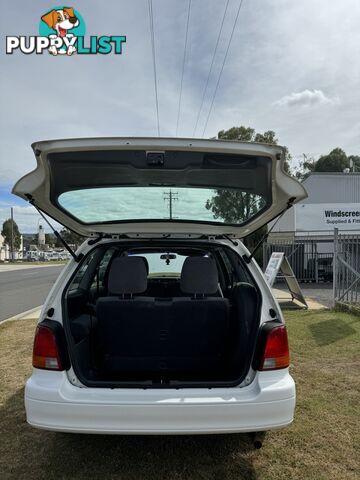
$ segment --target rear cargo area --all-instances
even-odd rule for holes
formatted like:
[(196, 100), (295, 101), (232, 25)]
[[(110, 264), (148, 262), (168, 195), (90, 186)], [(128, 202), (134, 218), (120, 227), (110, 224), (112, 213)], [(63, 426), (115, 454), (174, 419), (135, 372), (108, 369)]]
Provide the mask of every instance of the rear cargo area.
[(68, 287), (64, 297), (65, 325), (73, 368), (80, 381), (85, 385), (100, 387), (113, 387), (176, 388), (196, 386), (208, 387), (240, 384), (249, 369), (260, 319), (261, 296), (242, 259), (230, 248), (217, 244), (160, 242), (156, 245), (143, 243), (132, 245), (111, 245), (96, 247), (83, 261)]

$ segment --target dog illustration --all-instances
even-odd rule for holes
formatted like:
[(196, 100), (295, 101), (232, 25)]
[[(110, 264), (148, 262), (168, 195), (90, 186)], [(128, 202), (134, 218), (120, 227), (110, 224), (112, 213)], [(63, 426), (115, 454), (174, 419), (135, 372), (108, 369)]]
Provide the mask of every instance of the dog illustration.
[[(64, 9), (56, 10), (52, 10), (40, 18), (51, 28), (56, 31), (56, 35), (49, 35), (49, 38), (54, 38), (58, 37), (62, 38), (66, 37), (66, 38), (70, 39), (75, 36), (67, 31), (71, 30), (79, 25), (79, 20), (76, 16), (73, 8), (67, 7), (62, 8)], [(76, 47), (74, 45), (70, 45), (63, 49), (58, 49), (55, 45), (51, 45), (48, 52), (54, 55), (65, 53), (68, 55), (72, 55), (76, 51)]]

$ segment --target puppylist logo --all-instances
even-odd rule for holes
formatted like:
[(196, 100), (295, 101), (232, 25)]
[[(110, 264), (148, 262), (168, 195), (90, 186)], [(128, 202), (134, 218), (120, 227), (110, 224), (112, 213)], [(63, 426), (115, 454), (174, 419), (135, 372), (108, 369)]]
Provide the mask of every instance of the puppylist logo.
[(122, 46), (126, 41), (126, 36), (121, 35), (99, 36), (91, 36), (87, 42), (85, 39), (85, 23), (80, 13), (72, 7), (64, 6), (58, 6), (48, 11), (42, 15), (39, 25), (39, 36), (6, 36), (6, 54), (13, 54), (16, 50), (26, 54), (40, 54), (47, 52), (54, 56), (63, 55), (71, 56), (74, 54), (122, 54)]

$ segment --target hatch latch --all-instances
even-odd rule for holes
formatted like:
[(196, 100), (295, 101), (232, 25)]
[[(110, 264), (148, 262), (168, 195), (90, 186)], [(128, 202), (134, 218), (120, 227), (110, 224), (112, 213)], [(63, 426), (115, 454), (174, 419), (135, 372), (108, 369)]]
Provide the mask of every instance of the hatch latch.
[(147, 152), (146, 157), (147, 155), (147, 165), (151, 167), (160, 168), (164, 166), (165, 162), (165, 153), (163, 152)]

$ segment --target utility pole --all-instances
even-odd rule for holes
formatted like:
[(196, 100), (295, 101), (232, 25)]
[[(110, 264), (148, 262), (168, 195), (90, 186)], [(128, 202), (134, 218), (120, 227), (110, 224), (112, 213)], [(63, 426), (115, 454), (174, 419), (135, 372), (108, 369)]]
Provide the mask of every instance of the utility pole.
[(11, 260), (13, 263), (14, 259), (14, 228), (13, 211), (13, 207), (11, 207)]
[(170, 192), (164, 192), (164, 201), (166, 201), (168, 202), (169, 210), (169, 218), (171, 221), (174, 217), (173, 216), (173, 202), (178, 201), (178, 192), (172, 192), (171, 188), (169, 191)]

